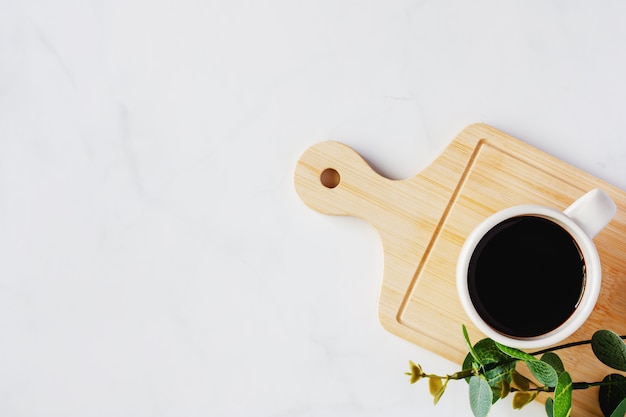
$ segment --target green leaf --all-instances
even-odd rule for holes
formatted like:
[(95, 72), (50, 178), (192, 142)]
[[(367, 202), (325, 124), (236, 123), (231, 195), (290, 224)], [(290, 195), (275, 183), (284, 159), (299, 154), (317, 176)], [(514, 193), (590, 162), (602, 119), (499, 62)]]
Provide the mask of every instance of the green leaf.
[(572, 406), (572, 380), (568, 372), (562, 372), (558, 378), (558, 382), (557, 382), (554, 395), (553, 416), (556, 417), (569, 417)]
[(545, 404), (545, 408), (547, 417), (554, 417), (553, 410), (553, 402), (552, 398), (547, 398)]
[(422, 378), (423, 374), (422, 368), (418, 363), (417, 366), (414, 362), (410, 361), (409, 362), (409, 363), (411, 371), (407, 373), (406, 374), (410, 376), (410, 383), (413, 384)]
[(498, 348), (500, 350), (507, 355), (513, 358), (525, 361), (536, 361), (537, 359), (533, 356), (529, 354), (518, 349), (514, 348), (495, 342), (495, 344)]
[(513, 371), (511, 374), (513, 383), (518, 390), (522, 391), (528, 391), (530, 387), (530, 380), (516, 371)]
[(516, 392), (513, 398), (512, 407), (517, 410), (521, 409), (525, 406), (532, 402), (537, 396), (539, 392)]
[(432, 377), (433, 378), (429, 378), (429, 388), (430, 394), (434, 396), (441, 388), (443, 384), (440, 378)]
[(614, 411), (626, 396), (626, 377), (620, 374), (610, 374), (605, 377), (602, 382), (606, 385), (601, 385), (599, 389), (599, 404), (603, 414), (606, 417), (612, 416)]
[[(482, 365), (478, 365), (487, 382), (492, 389), (493, 393), (492, 400), (494, 404), (498, 399), (503, 398), (506, 387), (512, 382), (511, 375), (515, 367), (515, 362), (507, 355), (500, 350), (492, 339), (486, 338), (481, 340), (473, 346), (474, 353), (479, 359)], [(468, 353), (463, 363), (463, 369), (471, 369), (474, 362), (472, 353)], [(469, 383), (469, 377), (465, 380)]]
[(481, 363), (485, 366), (498, 363), (507, 362), (511, 358), (502, 352), (497, 346), (496, 342), (491, 339), (487, 338), (478, 342), (474, 347), (474, 351), (480, 359)]
[(553, 352), (547, 352), (541, 357), (541, 361), (545, 362), (552, 366), (556, 371), (558, 375), (559, 375), (565, 371), (565, 369), (563, 363), (558, 355)]
[(462, 330), (464, 338), (470, 353), (474, 359), (475, 362), (482, 366), (483, 364), (480, 358), (474, 349), (474, 348), (470, 341), (466, 326), (462, 324)]
[[(498, 394), (499, 398), (503, 399), (509, 395), (511, 388), (510, 382), (505, 379), (500, 382), (500, 390)], [(496, 403), (495, 402), (492, 398), (492, 403)], [(493, 386), (492, 389), (494, 388)]]
[(433, 398), (435, 406), (439, 401), (446, 389), (448, 381), (447, 378), (444, 383), (440, 378), (429, 378), (429, 390)]
[(479, 376), (474, 376), (470, 378), (469, 386), (470, 406), (474, 416), (477, 417), (486, 417), (492, 405), (492, 390), (486, 380)]
[(626, 345), (622, 339), (618, 335), (611, 331), (607, 330), (598, 330), (592, 337), (592, 349), (597, 358), (606, 365), (614, 369), (622, 371), (626, 371)]
[(624, 417), (626, 414), (626, 398), (620, 403), (610, 417)]
[(526, 363), (533, 376), (541, 383), (549, 387), (555, 387), (558, 381), (558, 376), (556, 370), (550, 365), (548, 363), (537, 360), (530, 360), (525, 362)]
[(504, 353), (516, 359), (524, 361), (535, 378), (541, 383), (549, 387), (553, 387), (557, 384), (558, 378), (557, 372), (549, 363), (538, 360), (533, 356), (518, 349), (506, 346), (496, 342), (496, 346)]
[(508, 365), (498, 366), (485, 372), (484, 375), (485, 379), (493, 391), (492, 400), (494, 404), (497, 400), (506, 396), (510, 390), (511, 374), (514, 368), (514, 364), (512, 365)]

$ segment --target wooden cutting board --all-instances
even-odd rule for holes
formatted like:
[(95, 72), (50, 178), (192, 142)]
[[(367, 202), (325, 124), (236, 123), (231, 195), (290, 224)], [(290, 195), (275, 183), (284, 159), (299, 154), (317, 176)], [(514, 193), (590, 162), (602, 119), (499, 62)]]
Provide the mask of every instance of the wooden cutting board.
[[(322, 142), (307, 149), (298, 162), (295, 173), (295, 184), (298, 195), (311, 208), (328, 215), (349, 215), (364, 219), (377, 229), (383, 244), (384, 270), (379, 305), (379, 317), (386, 330), (460, 364), (467, 353), (460, 326), (466, 324), (473, 342), (485, 337), (470, 321), (462, 309), (455, 287), (455, 269), (457, 257), (466, 237), (477, 224), (494, 212), (513, 205), (532, 203), (564, 209), (591, 188), (601, 188), (612, 197), (618, 208), (615, 218), (594, 238), (603, 266), (602, 290), (595, 310), (584, 326), (566, 341), (587, 340), (597, 329), (610, 329), (620, 334), (626, 334), (626, 193), (619, 189), (487, 125), (475, 124), (464, 129), (434, 162), (414, 177), (404, 180), (390, 180), (375, 173), (354, 150), (338, 142)], [(581, 346), (560, 353), (574, 381), (598, 381), (612, 371), (596, 360), (589, 346)], [(574, 392), (574, 416), (601, 416), (597, 399), (597, 388)], [(529, 319), (541, 320), (541, 311), (529, 303)]]

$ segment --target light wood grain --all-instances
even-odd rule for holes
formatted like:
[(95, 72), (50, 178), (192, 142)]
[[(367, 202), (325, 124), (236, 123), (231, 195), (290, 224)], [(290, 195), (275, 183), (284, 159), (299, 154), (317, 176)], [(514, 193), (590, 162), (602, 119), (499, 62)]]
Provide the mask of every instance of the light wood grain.
[[(457, 257), (465, 238), (478, 223), (491, 214), (508, 206), (531, 203), (563, 209), (591, 188), (601, 188), (613, 198), (618, 208), (615, 218), (594, 238), (603, 266), (603, 285), (597, 306), (583, 327), (566, 341), (589, 339), (596, 329), (608, 328), (622, 334), (626, 333), (626, 247), (624, 240), (626, 229), (626, 193), (619, 189), (487, 125), (477, 124), (465, 128), (435, 161), (420, 173), (407, 180), (389, 180), (379, 175), (351, 148), (336, 142), (322, 142), (307, 149), (298, 162), (294, 177), (297, 194), (309, 207), (326, 214), (355, 216), (366, 220), (379, 231), (384, 253), (384, 269), (379, 304), (379, 319), (388, 331), (460, 364), (467, 353), (461, 334), (461, 325), (466, 324), (472, 338), (476, 341), (484, 337), (471, 323), (462, 308), (455, 287), (455, 269)], [(613, 371), (596, 361), (588, 345), (562, 352), (566, 367), (577, 381), (596, 381)], [(597, 403), (597, 389), (574, 392), (574, 416), (601, 416)], [(326, 169), (334, 169), (339, 177), (332, 176), (338, 183), (331, 189), (320, 180)], [(541, 311), (529, 305), (529, 320), (541, 320)]]

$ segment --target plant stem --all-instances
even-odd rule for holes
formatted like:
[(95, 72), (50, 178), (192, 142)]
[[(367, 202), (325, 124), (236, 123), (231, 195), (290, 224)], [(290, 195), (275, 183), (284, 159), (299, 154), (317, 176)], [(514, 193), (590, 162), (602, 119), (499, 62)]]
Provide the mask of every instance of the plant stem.
[[(579, 390), (586, 389), (594, 387), (611, 385), (624, 384), (624, 381), (600, 381), (596, 382), (572, 382), (572, 390)], [(555, 387), (539, 386), (541, 387), (531, 388), (524, 391), (531, 392), (529, 391), (548, 392), (554, 392)], [(523, 391), (516, 388), (511, 387), (510, 392), (514, 392)]]
[[(585, 340), (583, 341), (573, 342), (565, 344), (559, 345), (534, 352), (530, 352), (529, 355), (536, 356), (541, 355), (546, 353), (582, 345), (590, 344), (593, 342), (590, 340)], [(493, 369), (500, 366), (506, 365), (510, 363), (518, 361), (519, 359), (511, 358), (501, 362), (486, 364), (483, 369), (488, 370)], [(626, 335), (619, 336), (622, 340), (626, 340)]]
[(472, 376), (476, 374), (476, 371), (472, 369), (461, 370), (450, 375), (442, 375), (430, 374), (422, 373), (420, 377), (427, 378), (433, 378), (442, 379), (455, 380), (464, 379)]
[[(434, 378), (452, 380), (464, 379), (478, 374), (475, 369), (466, 369), (454, 373), (454, 374), (442, 376), (441, 375), (421, 373), (421, 377), (426, 378)], [(528, 353), (534, 357), (545, 353), (588, 344), (592, 342), (591, 340), (586, 340), (559, 345), (534, 352)], [(625, 382), (611, 381), (601, 381), (592, 383), (584, 382), (574, 382), (572, 385), (572, 389), (586, 389), (591, 387), (615, 384)], [(511, 358), (500, 362), (486, 364), (483, 368), (483, 372), (520, 360), (519, 359)], [(554, 387), (544, 387), (536, 386), (536, 388), (532, 388), (526, 391), (554, 392)], [(619, 336), (622, 340), (626, 340), (626, 335)], [(510, 392), (520, 391), (515, 388), (511, 388)]]
[[(589, 344), (593, 341), (589, 340), (584, 340), (586, 341), (581, 341), (569, 343), (548, 348), (534, 352), (530, 353), (530, 355), (537, 356), (545, 353), (554, 351), (568, 348), (583, 345)], [(622, 340), (626, 340), (626, 335), (621, 335), (623, 336), (619, 336)]]

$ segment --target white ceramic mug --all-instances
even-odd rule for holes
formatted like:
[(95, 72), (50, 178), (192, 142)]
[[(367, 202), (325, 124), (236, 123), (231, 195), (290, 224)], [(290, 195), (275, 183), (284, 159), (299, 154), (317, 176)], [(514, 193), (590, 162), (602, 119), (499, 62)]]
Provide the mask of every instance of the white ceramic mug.
[[(552, 208), (538, 205), (524, 205), (511, 207), (500, 211), (487, 218), (471, 232), (462, 248), (458, 259), (456, 275), (458, 293), (465, 311), (476, 326), (489, 337), (502, 344), (523, 349), (550, 346), (568, 337), (583, 324), (593, 310), (600, 291), (602, 274), (599, 256), (592, 240), (610, 221), (616, 213), (616, 206), (609, 196), (600, 189), (594, 189), (582, 196), (563, 212)], [(561, 270), (580, 270), (580, 265), (571, 264), (572, 254), (582, 265), (582, 272), (572, 279), (572, 285), (555, 282), (550, 295), (544, 288), (550, 288), (552, 277), (559, 275)], [(574, 249), (566, 249), (569, 254), (567, 268), (552, 263), (566, 258), (550, 253), (561, 245), (551, 241), (553, 231), (555, 242), (565, 242), (560, 234), (567, 233)], [(561, 294), (565, 294), (565, 288), (570, 294), (580, 291), (569, 313), (559, 303)], [(540, 279), (532, 286), (527, 286), (523, 276)], [(540, 330), (542, 325), (548, 326), (548, 317), (553, 318), (558, 325)], [(541, 264), (536, 264), (542, 256), (534, 256), (537, 250), (547, 251)], [(528, 248), (527, 258), (517, 255), (526, 250), (519, 247)], [(546, 227), (551, 237), (544, 237), (542, 227)], [(519, 312), (520, 306), (528, 310)], [(540, 234), (531, 238), (531, 233)], [(526, 304), (521, 306), (522, 297)], [(537, 301), (545, 298), (550, 301)]]

